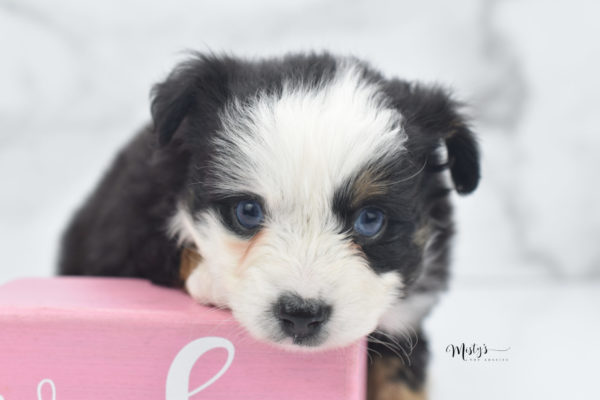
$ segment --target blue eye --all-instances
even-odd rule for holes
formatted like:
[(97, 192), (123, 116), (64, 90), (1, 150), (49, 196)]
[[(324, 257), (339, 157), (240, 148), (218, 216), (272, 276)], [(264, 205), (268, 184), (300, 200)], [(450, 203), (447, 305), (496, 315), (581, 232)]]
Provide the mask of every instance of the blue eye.
[(383, 227), (385, 218), (383, 213), (380, 209), (372, 207), (367, 207), (362, 209), (354, 223), (354, 230), (359, 234), (366, 237), (370, 237), (374, 236), (381, 231)]
[(235, 212), (237, 219), (241, 226), (247, 229), (253, 229), (259, 226), (263, 222), (264, 218), (263, 212), (261, 206), (257, 201), (253, 200), (243, 200), (238, 203), (235, 208)]

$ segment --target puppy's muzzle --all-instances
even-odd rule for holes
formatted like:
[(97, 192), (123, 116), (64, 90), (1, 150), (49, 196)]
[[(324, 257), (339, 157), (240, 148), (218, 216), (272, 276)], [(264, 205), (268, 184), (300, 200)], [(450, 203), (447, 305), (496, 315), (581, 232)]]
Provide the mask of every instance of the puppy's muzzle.
[(320, 300), (316, 299), (305, 299), (295, 294), (288, 293), (279, 297), (278, 301), (274, 304), (274, 313), (280, 324), (282, 330), (284, 334), (292, 338), (295, 344), (303, 344), (310, 345), (311, 339), (316, 338), (329, 318), (331, 314), (332, 307)]

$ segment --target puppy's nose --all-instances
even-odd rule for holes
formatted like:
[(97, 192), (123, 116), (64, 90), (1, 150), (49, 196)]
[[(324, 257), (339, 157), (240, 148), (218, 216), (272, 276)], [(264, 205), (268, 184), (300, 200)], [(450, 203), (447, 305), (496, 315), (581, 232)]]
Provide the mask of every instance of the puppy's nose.
[(283, 332), (296, 340), (310, 337), (318, 333), (331, 314), (331, 307), (320, 300), (312, 299), (306, 299), (294, 294), (285, 294), (279, 298), (274, 308), (276, 317), (279, 319)]

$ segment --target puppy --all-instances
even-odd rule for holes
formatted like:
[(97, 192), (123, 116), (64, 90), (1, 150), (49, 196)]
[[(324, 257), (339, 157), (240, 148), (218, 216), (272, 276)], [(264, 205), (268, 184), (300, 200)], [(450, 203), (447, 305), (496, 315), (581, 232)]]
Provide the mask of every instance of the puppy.
[(312, 350), (344, 346), (368, 334), (373, 357), (370, 367), (369, 392), (370, 399), (398, 399), (423, 395), (427, 349), (420, 325), (447, 284), (450, 243), (453, 232), (450, 192), (471, 193), (479, 183), (479, 149), (459, 106), (444, 89), (387, 78), (360, 60), (323, 54), (301, 54), (257, 61), (243, 60), (235, 57), (197, 54), (181, 64), (152, 90), (152, 124), (143, 129), (119, 154), (92, 195), (74, 217), (63, 238), (60, 274), (142, 277), (162, 285), (181, 286), (200, 303), (231, 309), (235, 318), (257, 339), (294, 349)]

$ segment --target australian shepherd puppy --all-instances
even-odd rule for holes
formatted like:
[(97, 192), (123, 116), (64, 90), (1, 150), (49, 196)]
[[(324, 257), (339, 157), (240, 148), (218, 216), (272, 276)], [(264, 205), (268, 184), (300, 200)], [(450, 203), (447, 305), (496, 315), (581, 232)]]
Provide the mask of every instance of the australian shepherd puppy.
[(76, 215), (64, 237), (60, 266), (60, 274), (142, 277), (159, 284), (182, 287), (198, 302), (231, 309), (234, 316), (255, 338), (293, 349), (321, 349), (343, 346), (369, 334), (373, 358), (370, 366), (369, 397), (391, 399), (422, 393), (428, 349), (420, 325), (447, 284), (450, 240), (453, 234), (451, 191), (465, 194), (475, 190), (479, 179), (478, 147), (457, 102), (445, 90), (384, 76), (360, 60), (323, 54), (302, 54), (254, 61), (227, 56), (194, 55), (152, 89), (152, 121), (117, 156), (104, 178)]

